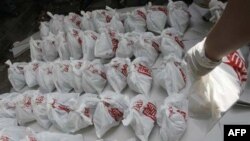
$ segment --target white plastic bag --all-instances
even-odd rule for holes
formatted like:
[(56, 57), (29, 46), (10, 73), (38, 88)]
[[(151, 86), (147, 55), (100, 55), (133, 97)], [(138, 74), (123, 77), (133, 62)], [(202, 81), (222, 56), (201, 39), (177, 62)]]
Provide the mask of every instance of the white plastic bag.
[(147, 58), (150, 64), (148, 65), (152, 66), (155, 62), (159, 54), (160, 43), (160, 39), (162, 38), (154, 36), (152, 33), (148, 32), (146, 33), (141, 34), (139, 38), (135, 44), (134, 53), (135, 57), (143, 57)]
[(52, 73), (53, 81), (57, 90), (57, 91), (62, 92), (70, 92), (72, 89), (71, 82), (72, 84), (73, 74), (72, 70), (73, 71), (70, 61), (66, 60), (64, 61), (62, 61), (54, 62), (53, 65)]
[(3, 141), (19, 141), (23, 139), (24, 138), (32, 132), (30, 128), (22, 127), (18, 127), (18, 126), (16, 127), (11, 127), (5, 128), (0, 131), (0, 140)]
[(82, 46), (83, 42), (82, 35), (83, 34), (81, 30), (71, 28), (71, 30), (70, 28), (68, 33), (67, 31), (67, 40), (68, 44), (71, 57), (75, 59), (79, 59), (83, 57), (82, 50)]
[(209, 10), (212, 16), (211, 17), (209, 20), (210, 22), (215, 23), (219, 20), (226, 6), (226, 5), (227, 4), (220, 1), (216, 0), (213, 0), (209, 1)]
[(53, 15), (51, 12), (47, 12), (47, 15), (51, 17), (51, 19), (49, 23), (49, 27), (50, 31), (51, 32), (56, 35), (59, 31), (64, 31), (63, 23), (64, 17), (63, 15), (56, 15), (58, 14)]
[(52, 35), (51, 31), (48, 36), (44, 37), (41, 43), (41, 47), (43, 54), (43, 60), (48, 61), (46, 62), (50, 62), (56, 60), (58, 57), (58, 53), (57, 49), (58, 50), (55, 44), (55, 37), (53, 33)]
[(123, 118), (124, 111), (128, 108), (128, 102), (126, 101), (124, 96), (116, 93), (109, 92), (101, 95), (100, 94), (101, 100), (98, 104), (94, 114), (93, 120), (96, 132), (97, 137), (100, 138), (109, 130), (113, 127), (118, 126)]
[(185, 50), (185, 46), (182, 41), (182, 39), (180, 35), (181, 33), (177, 31), (173, 28), (168, 28), (164, 30), (161, 35), (162, 37), (160, 48), (161, 51), (164, 56), (170, 56), (168, 55), (173, 54), (180, 58), (182, 58), (184, 54)]
[(40, 28), (40, 35), (42, 38), (48, 36), (49, 34), (49, 23), (47, 22), (41, 22), (40, 25), (39, 30)]
[(153, 101), (149, 100), (145, 95), (140, 95), (142, 94), (138, 95), (132, 99), (131, 100), (129, 108), (126, 111), (124, 115), (124, 119), (122, 122), (124, 126), (126, 126), (130, 125), (133, 129), (137, 137), (142, 141), (148, 141), (148, 138), (154, 126), (154, 124), (156, 121), (157, 109)]
[(96, 42), (99, 37), (99, 33), (98, 35), (96, 32), (88, 30), (84, 31), (83, 37), (83, 41), (82, 48), (84, 56), (84, 59), (91, 61), (95, 59), (95, 46)]
[(150, 1), (148, 7), (147, 12), (147, 16), (146, 21), (148, 30), (153, 32), (158, 33), (160, 34), (165, 27), (167, 21), (167, 17), (168, 13), (167, 8), (163, 6), (152, 6), (152, 4)]
[(106, 29), (103, 29), (103, 31), (100, 35), (96, 42), (95, 47), (95, 56), (98, 57), (102, 58), (103, 59), (109, 59), (113, 57), (114, 57), (116, 50), (118, 47), (119, 39), (118, 35), (115, 31)]
[(187, 99), (182, 96), (184, 95), (173, 95), (168, 97), (167, 97), (164, 102), (164, 103), (159, 110), (157, 116), (157, 122), (160, 127), (160, 133), (162, 140), (167, 141), (180, 141), (181, 138), (185, 132), (187, 127), (187, 120), (188, 116), (187, 111), (188, 107), (188, 103)]
[(30, 46), (30, 51), (31, 59), (32, 61), (36, 60), (41, 61), (43, 59), (43, 55), (42, 44), (41, 45), (42, 41), (40, 40), (35, 40), (31, 37), (29, 42)]
[(116, 57), (127, 58), (131, 58), (133, 55), (133, 51), (135, 47), (135, 44), (139, 38), (140, 34), (135, 32), (131, 32), (121, 35), (121, 37), (119, 41), (117, 50), (116, 51)]
[(71, 133), (69, 132), (74, 132), (76, 131), (72, 130), (72, 122), (76, 122), (75, 121), (74, 117), (71, 117), (70, 114), (76, 107), (78, 102), (79, 96), (79, 94), (77, 93), (69, 93), (65, 94), (59, 93), (52, 93), (47, 96), (48, 117), (49, 119), (53, 124), (53, 125), (64, 132)]
[(168, 95), (171, 95), (175, 93), (178, 93), (186, 87), (187, 79), (186, 81), (187, 75), (186, 70), (181, 66), (182, 60), (178, 59), (176, 56), (172, 55), (171, 55), (163, 58), (162, 62), (157, 66), (154, 68), (153, 68), (155, 76), (154, 75), (154, 79), (156, 83), (167, 91)]
[(128, 85), (131, 89), (138, 93), (147, 94), (145, 95), (149, 94), (149, 92), (151, 88), (152, 80), (151, 69), (149, 68), (148, 61), (146, 58), (140, 57), (141, 58), (136, 58), (131, 64), (129, 67), (129, 71), (127, 79)]
[(0, 118), (0, 130), (2, 130), (2, 129), (14, 126), (17, 126), (17, 120), (14, 118)]
[[(190, 89), (189, 94), (189, 115), (196, 118), (203, 118), (210, 119), (211, 121), (209, 126), (213, 125), (238, 99), (244, 88), (247, 78), (247, 73), (246, 65), (244, 59), (239, 51), (235, 51), (223, 58), (222, 63), (207, 75), (193, 82), (193, 84)], [(210, 128), (212, 127), (207, 127)]]
[(116, 91), (115, 92), (119, 93), (127, 86), (127, 82), (128, 70), (130, 63), (130, 59), (126, 58), (113, 58), (110, 63), (106, 65), (106, 69), (107, 79), (112, 88)]
[(83, 87), (82, 84), (83, 86), (82, 77), (82, 67), (84, 63), (84, 61), (82, 60), (71, 60), (72, 72), (72, 79), (71, 84), (70, 84), (73, 89), (74, 87), (74, 91), (77, 93), (80, 93), (84, 91)]
[(125, 31), (125, 29), (120, 17), (118, 13), (115, 13), (111, 20), (109, 25), (107, 25), (107, 28), (110, 28), (115, 31), (119, 33), (124, 33)]
[(31, 134), (30, 134), (27, 136), (22, 140), (20, 141), (85, 141), (82, 135), (78, 134), (74, 135), (59, 133), (49, 132), (41, 132), (36, 134), (35, 133)]
[(55, 37), (55, 45), (57, 49), (59, 56), (61, 60), (69, 60), (70, 58), (70, 53), (68, 44), (66, 38), (66, 34), (63, 32), (59, 31), (57, 35)]
[(23, 62), (18, 63), (14, 63), (12, 64), (10, 60), (8, 60), (5, 62), (8, 66), (9, 64), (8, 73), (8, 78), (12, 86), (15, 90), (15, 91), (19, 91), (23, 89), (25, 86), (26, 85), (24, 73), (24, 67), (28, 64)]
[(82, 18), (81, 19), (81, 26), (80, 24), (81, 30), (86, 31), (84, 30), (88, 30), (95, 31), (95, 28), (92, 17), (91, 18), (92, 14), (90, 12), (86, 12), (86, 13), (83, 11), (81, 11)]
[(0, 118), (14, 118), (16, 117), (16, 113), (15, 111), (18, 100), (18, 95), (21, 95), (18, 93), (8, 93), (0, 95), (3, 96), (0, 101)]
[[(83, 77), (83, 85), (85, 92), (90, 93), (94, 93), (96, 92), (101, 93), (106, 85), (107, 80), (106, 76), (106, 72), (104, 67), (100, 60), (95, 60), (91, 62), (88, 62), (84, 63), (83, 70), (82, 79)], [(95, 90), (94, 92), (92, 91)]]
[(171, 0), (169, 0), (169, 2), (167, 6), (168, 12), (168, 24), (173, 27), (178, 31), (184, 34), (184, 33), (189, 25), (190, 19), (190, 15), (188, 11), (188, 6), (182, 1), (178, 1), (174, 2)]
[(135, 9), (132, 13), (127, 13), (124, 23), (125, 31), (128, 32), (136, 31), (137, 32), (145, 32), (146, 30), (146, 21), (147, 13), (145, 8), (137, 8), (139, 9)]
[(39, 68), (38, 70), (37, 77), (37, 81), (41, 91), (46, 93), (47, 92), (51, 92), (55, 89), (55, 85), (53, 81), (53, 64), (51, 63), (41, 63)]
[(37, 74), (40, 63), (41, 62), (36, 61), (32, 61), (34, 62), (31, 62), (27, 65), (24, 67), (24, 74), (26, 83), (28, 86), (29, 87), (33, 87), (37, 85), (38, 85), (37, 78)]
[(47, 129), (51, 126), (52, 123), (50, 122), (48, 118), (47, 107), (47, 95), (49, 94), (42, 94), (38, 92), (37, 94), (33, 96), (31, 100), (31, 104), (33, 112), (34, 117), (39, 125), (44, 128)]
[(92, 16), (96, 31), (99, 33), (101, 33), (101, 29), (106, 27), (108, 23), (110, 23), (112, 19), (112, 18), (115, 14), (115, 10), (111, 9), (113, 8), (106, 7), (107, 10), (96, 10), (92, 12)]
[(75, 13), (70, 12), (67, 16), (64, 17), (64, 31), (66, 32), (70, 31), (71, 28), (80, 29), (81, 23), (81, 16)]
[(33, 111), (31, 103), (31, 100), (33, 96), (38, 94), (38, 91), (34, 90), (30, 90), (28, 91), (27, 91), (22, 94), (18, 95), (17, 100), (18, 98), (18, 102), (16, 106), (16, 118), (19, 125), (25, 125), (25, 124), (30, 122), (35, 121), (34, 114), (33, 116)]
[(97, 105), (100, 100), (96, 94), (92, 94), (86, 93), (78, 98), (78, 103), (75, 110), (69, 114), (69, 118), (71, 118), (70, 122), (69, 123), (72, 131), (77, 131), (79, 130), (87, 127), (93, 125), (93, 116)]

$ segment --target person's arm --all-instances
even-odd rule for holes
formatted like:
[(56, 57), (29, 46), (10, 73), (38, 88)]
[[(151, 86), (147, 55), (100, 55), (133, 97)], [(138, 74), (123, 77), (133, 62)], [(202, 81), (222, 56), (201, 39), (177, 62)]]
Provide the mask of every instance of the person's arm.
[(186, 56), (186, 60), (193, 74), (197, 76), (201, 76), (205, 75), (211, 71), (220, 64), (222, 58), (231, 52), (236, 50), (246, 44), (250, 42), (250, 0), (229, 0), (225, 10), (218, 22), (214, 26), (207, 36), (203, 41), (197, 44), (189, 50)]
[(224, 56), (237, 49), (250, 42), (250, 0), (229, 0), (227, 6), (220, 19), (209, 33), (205, 42), (205, 52), (206, 56), (212, 60), (221, 60)]

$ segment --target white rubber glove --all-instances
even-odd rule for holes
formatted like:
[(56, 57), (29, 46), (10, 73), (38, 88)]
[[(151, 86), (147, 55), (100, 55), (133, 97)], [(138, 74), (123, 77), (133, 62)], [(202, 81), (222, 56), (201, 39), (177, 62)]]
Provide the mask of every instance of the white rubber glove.
[(221, 59), (220, 61), (214, 61), (206, 57), (204, 48), (204, 44), (206, 39), (205, 37), (203, 40), (190, 49), (189, 49), (185, 58), (186, 62), (187, 60), (187, 65), (190, 71), (191, 75), (196, 76), (203, 76), (210, 72), (211, 71), (217, 66), (221, 63)]
[(209, 10), (212, 16), (211, 17), (209, 20), (210, 22), (214, 23), (218, 21), (222, 14), (226, 6), (226, 4), (220, 1), (216, 0), (211, 0), (209, 3)]

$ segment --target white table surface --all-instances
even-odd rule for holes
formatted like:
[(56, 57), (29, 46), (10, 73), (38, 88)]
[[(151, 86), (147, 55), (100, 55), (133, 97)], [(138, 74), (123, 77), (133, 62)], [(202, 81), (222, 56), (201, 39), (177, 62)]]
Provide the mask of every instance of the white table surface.
[[(209, 141), (213, 140), (214, 141), (223, 141), (223, 124), (250, 124), (250, 119), (249, 121), (250, 113), (250, 109), (236, 106), (227, 112), (224, 116), (214, 127), (209, 133), (206, 130), (206, 120), (200, 120), (189, 118), (188, 123), (188, 127), (181, 141), (198, 141), (202, 140)], [(208, 11), (199, 7), (194, 4), (190, 6), (189, 10), (192, 16), (190, 26), (184, 36), (184, 44), (189, 48), (196, 44), (196, 43), (200, 41), (205, 37), (212, 25), (211, 23), (205, 22), (200, 17)], [(124, 141), (131, 138), (135, 137), (134, 131), (129, 127), (124, 127), (121, 123), (120, 126), (112, 128), (109, 132), (104, 135), (103, 139), (111, 140)], [(161, 104), (166, 97), (164, 90), (154, 85), (152, 89), (152, 93), (151, 98), (157, 101), (157, 105)], [(82, 130), (76, 133), (82, 134), (87, 141), (94, 141), (99, 138), (96, 137), (94, 128), (93, 126)], [(160, 141), (159, 127), (155, 126), (149, 138), (149, 141)], [(28, 126), (32, 128), (36, 131), (46, 131), (42, 128), (36, 123), (32, 123)], [(137, 94), (127, 88), (123, 93), (131, 98)], [(249, 100), (250, 102), (250, 97), (248, 93), (250, 92), (250, 87), (247, 88), (244, 95), (244, 100)], [(57, 132), (61, 132), (52, 126), (48, 131)], [(118, 10), (124, 12), (129, 11), (134, 8), (125, 8), (127, 9)], [(106, 86), (105, 92), (108, 92), (110, 90), (110, 86)]]

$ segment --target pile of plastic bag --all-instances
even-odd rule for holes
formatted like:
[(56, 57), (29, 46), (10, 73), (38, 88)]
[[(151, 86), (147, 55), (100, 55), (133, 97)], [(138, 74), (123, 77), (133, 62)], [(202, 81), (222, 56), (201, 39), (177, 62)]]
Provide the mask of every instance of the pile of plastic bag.
[(38, 132), (38, 133), (34, 131), (30, 128), (21, 127), (17, 126), (9, 126), (11, 127), (7, 127), (0, 130), (0, 140), (5, 141), (10, 141), (8, 140), (15, 141), (68, 141), (72, 140), (77, 141), (85, 141), (85, 140), (82, 135), (78, 134), (76, 135), (72, 135), (60, 133), (46, 132)]
[[(217, 119), (237, 100), (246, 80), (247, 73), (244, 60), (239, 52), (234, 52), (224, 58), (222, 64), (208, 75), (194, 84), (192, 89), (196, 90), (190, 95), (186, 95), (190, 81), (183, 57), (186, 53), (186, 49), (182, 41), (182, 37), (189, 24), (190, 16), (187, 5), (181, 1), (174, 2), (170, 0), (167, 6), (154, 6), (150, 3), (145, 7), (139, 8), (127, 13), (119, 13), (115, 10), (108, 7), (104, 10), (95, 10), (91, 12), (81, 12), (81, 15), (70, 13), (66, 16), (57, 14), (47, 13), (51, 18), (50, 22), (41, 22), (40, 29), (41, 39), (30, 39), (30, 49), (32, 62), (6, 63), (9, 67), (8, 72), (8, 77), (15, 92), (0, 95), (0, 140), (27, 141), (52, 141), (56, 140), (61, 141), (65, 140), (84, 141), (82, 135), (73, 135), (58, 133), (43, 132), (37, 133), (27, 128), (15, 127), (17, 125), (25, 126), (30, 123), (36, 121), (42, 128), (47, 129), (53, 126), (65, 133), (75, 133), (90, 126), (94, 126), (98, 138), (102, 138), (109, 130), (121, 124), (125, 126), (131, 126), (135, 133), (136, 137), (143, 141), (147, 141), (155, 125), (159, 125), (162, 140), (179, 141), (187, 129), (188, 116), (203, 116)], [(151, 95), (151, 90), (154, 80), (156, 85), (162, 87), (167, 94), (163, 104), (157, 106)], [(126, 95), (122, 95), (127, 86), (138, 95), (129, 99)], [(104, 91), (108, 84), (114, 91)], [(225, 93), (231, 95), (225, 97)]]

